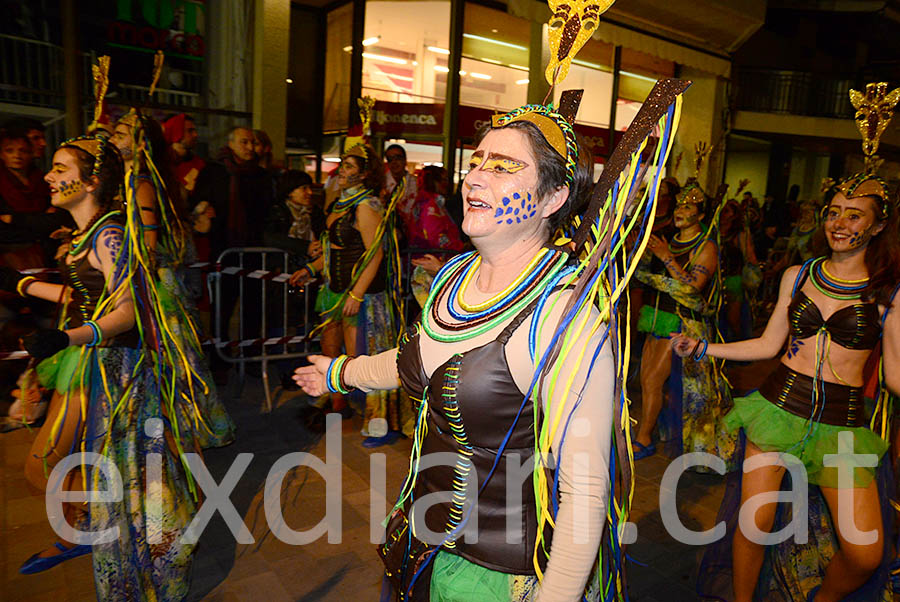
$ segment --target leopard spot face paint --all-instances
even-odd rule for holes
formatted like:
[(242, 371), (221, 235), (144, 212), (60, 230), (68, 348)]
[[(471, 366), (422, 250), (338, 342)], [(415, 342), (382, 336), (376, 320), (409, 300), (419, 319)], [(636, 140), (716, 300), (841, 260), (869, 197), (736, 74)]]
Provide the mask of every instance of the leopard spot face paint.
[(511, 196), (501, 198), (502, 207), (496, 210), (494, 218), (502, 218), (495, 222), (499, 225), (504, 224), (520, 223), (531, 218), (536, 214), (537, 208), (536, 203), (534, 203), (530, 192), (514, 192)]
[(64, 200), (70, 199), (80, 193), (83, 189), (83, 185), (81, 181), (76, 179), (77, 180), (65, 181), (59, 181), (58, 190), (61, 198)]

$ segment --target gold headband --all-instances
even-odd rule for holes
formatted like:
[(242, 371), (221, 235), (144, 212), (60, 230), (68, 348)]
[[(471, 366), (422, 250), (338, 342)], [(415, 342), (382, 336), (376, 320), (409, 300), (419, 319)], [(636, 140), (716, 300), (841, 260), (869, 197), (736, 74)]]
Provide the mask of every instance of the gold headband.
[(568, 120), (562, 115), (543, 105), (525, 105), (508, 113), (492, 116), (492, 128), (502, 128), (516, 122), (527, 122), (537, 127), (543, 137), (547, 142), (565, 161), (566, 175), (566, 184), (571, 184), (574, 180), (578, 156), (578, 148), (574, 130)]
[(59, 148), (76, 148), (88, 153), (93, 159), (92, 175), (98, 175), (103, 162), (103, 154), (107, 144), (107, 140), (99, 136), (83, 136), (64, 141)]
[(694, 184), (689, 184), (681, 191), (676, 200), (676, 204), (701, 204), (705, 203), (706, 199), (705, 195), (698, 185)]

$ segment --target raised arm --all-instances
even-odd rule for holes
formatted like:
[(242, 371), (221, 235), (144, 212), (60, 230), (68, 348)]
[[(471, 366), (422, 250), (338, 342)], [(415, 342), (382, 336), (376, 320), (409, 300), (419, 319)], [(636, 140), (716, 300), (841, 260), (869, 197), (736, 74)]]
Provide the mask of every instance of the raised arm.
[[(707, 354), (723, 359), (739, 361), (753, 361), (774, 358), (779, 352), (787, 339), (789, 333), (788, 310), (792, 295), (792, 291), (800, 266), (792, 266), (785, 271), (781, 281), (777, 303), (762, 335), (757, 338), (722, 344), (708, 344)], [(693, 352), (697, 347), (697, 340), (680, 334), (675, 334), (672, 338), (672, 348), (680, 357), (685, 357)]]

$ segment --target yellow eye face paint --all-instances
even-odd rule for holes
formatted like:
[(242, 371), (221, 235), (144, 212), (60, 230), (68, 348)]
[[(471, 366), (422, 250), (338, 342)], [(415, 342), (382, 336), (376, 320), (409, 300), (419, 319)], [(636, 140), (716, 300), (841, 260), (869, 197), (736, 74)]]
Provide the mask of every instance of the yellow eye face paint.
[(471, 171), (476, 169), (482, 164), (484, 160), (484, 156), (483, 151), (478, 151), (472, 155), (469, 161), (469, 170)]
[(483, 170), (504, 173), (515, 173), (524, 169), (528, 166), (526, 163), (507, 157), (496, 157), (492, 155), (483, 165)]

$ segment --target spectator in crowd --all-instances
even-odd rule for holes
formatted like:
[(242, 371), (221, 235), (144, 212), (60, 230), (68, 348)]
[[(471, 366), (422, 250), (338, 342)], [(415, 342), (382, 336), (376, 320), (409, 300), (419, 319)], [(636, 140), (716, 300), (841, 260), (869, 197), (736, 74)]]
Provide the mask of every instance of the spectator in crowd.
[(43, 170), (43, 162), (47, 145), (45, 134), (45, 127), (41, 122), (35, 119), (27, 117), (20, 117), (9, 120), (2, 128), (7, 130), (24, 132), (32, 146), (33, 158), (36, 168)]
[(169, 118), (162, 124), (166, 141), (170, 145), (173, 164), (172, 170), (175, 178), (182, 188), (182, 196), (186, 200), (195, 188), (197, 178), (207, 162), (193, 153), (199, 140), (199, 136), (195, 121), (191, 116), (181, 113)]
[(258, 160), (258, 164), (265, 170), (270, 171), (275, 167), (273, 153), (273, 146), (269, 135), (263, 130), (253, 130), (253, 148)]
[[(253, 131), (243, 126), (236, 126), (229, 132), (227, 144), (218, 153), (215, 161), (209, 162), (199, 174), (192, 201), (195, 205), (194, 213), (211, 217), (209, 233), (210, 258), (215, 259), (223, 251), (232, 247), (262, 246), (265, 221), (271, 203), (272, 191), (266, 171), (258, 165), (253, 146)], [(238, 279), (226, 277), (221, 280), (221, 310), (219, 327), (222, 336), (227, 336), (230, 317), (238, 300)], [(246, 312), (245, 317), (245, 333), (257, 337), (261, 321), (260, 312)], [(247, 299), (259, 298), (260, 286), (259, 280), (245, 280), (244, 294)], [(244, 263), (251, 268), (252, 259)]]
[(0, 130), (0, 197), (8, 208), (14, 212), (29, 213), (44, 212), (49, 206), (49, 189), (42, 176), (41, 170), (35, 167), (33, 146), (26, 132), (20, 128)]
[(404, 180), (406, 186), (403, 197), (398, 199), (397, 210), (404, 221), (415, 203), (417, 195), (417, 186), (416, 179), (407, 172), (407, 157), (405, 149), (398, 144), (392, 144), (386, 148), (384, 157), (388, 167), (388, 173), (386, 174), (383, 198), (388, 199), (400, 181)]
[(440, 268), (452, 255), (461, 251), (464, 246), (460, 238), (459, 230), (444, 208), (446, 195), (449, 187), (449, 179), (446, 171), (441, 167), (431, 165), (425, 167), (421, 173), (419, 190), (414, 204), (409, 213), (403, 216), (407, 243), (411, 249), (445, 249), (454, 253), (437, 256), (431, 253), (414, 255), (411, 262), (416, 266), (411, 276), (411, 287), (414, 295), (420, 306), (424, 306), (434, 276)]
[[(38, 214), (49, 209), (49, 189), (40, 170), (34, 166), (32, 145), (24, 129), (0, 130), (0, 217), (4, 222), (9, 223), (13, 215)], [(41, 267), (45, 264), (45, 254), (40, 243), (30, 242), (0, 244), (0, 264), (17, 269)]]
[(264, 235), (264, 241), (266, 245), (290, 251), (299, 264), (293, 271), (305, 264), (307, 259), (317, 257), (322, 251), (317, 239), (326, 225), (323, 210), (314, 203), (311, 177), (305, 172), (297, 170), (288, 170), (280, 177), (276, 202), (272, 204), (268, 215)]

